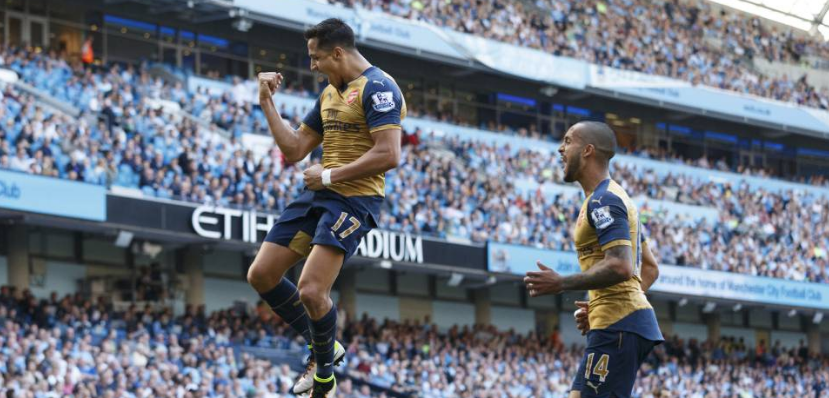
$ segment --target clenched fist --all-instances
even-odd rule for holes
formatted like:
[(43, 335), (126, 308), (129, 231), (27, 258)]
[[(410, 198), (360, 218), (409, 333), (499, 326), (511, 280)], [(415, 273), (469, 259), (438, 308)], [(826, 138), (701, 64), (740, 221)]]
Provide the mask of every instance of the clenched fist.
[(321, 164), (316, 164), (303, 171), (304, 180), (305, 184), (308, 189), (313, 191), (317, 191), (321, 190), (325, 188), (322, 181), (322, 174), (325, 169)]
[(575, 304), (578, 308), (574, 314), (575, 319), (578, 331), (579, 330), (582, 335), (586, 335), (590, 328), (588, 313), (589, 313), (589, 301), (575, 301)]
[(273, 72), (263, 72), (258, 74), (259, 90), (259, 97), (260, 101), (267, 99), (270, 99), (275, 92), (279, 87), (283, 81), (283, 77), (281, 73)]

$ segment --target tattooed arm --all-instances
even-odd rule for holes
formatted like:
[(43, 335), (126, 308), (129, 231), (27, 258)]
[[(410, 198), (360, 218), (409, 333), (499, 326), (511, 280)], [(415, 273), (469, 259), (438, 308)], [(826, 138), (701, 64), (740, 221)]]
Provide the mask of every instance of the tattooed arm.
[(627, 280), (633, 276), (632, 252), (630, 246), (626, 245), (618, 245), (608, 249), (605, 253), (605, 258), (584, 272), (571, 275), (563, 278), (562, 283), (562, 290), (589, 290), (606, 288)]
[(524, 280), (531, 297), (550, 294), (558, 294), (563, 291), (574, 290), (589, 290), (606, 288), (627, 280), (633, 276), (632, 251), (629, 245), (616, 245), (605, 251), (605, 258), (584, 272), (564, 277), (539, 262), (537, 264), (541, 271), (529, 271)]

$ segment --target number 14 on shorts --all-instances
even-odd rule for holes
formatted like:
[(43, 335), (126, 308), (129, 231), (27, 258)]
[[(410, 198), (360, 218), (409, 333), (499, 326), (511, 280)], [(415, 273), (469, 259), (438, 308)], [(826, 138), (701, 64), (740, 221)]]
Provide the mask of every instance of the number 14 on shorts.
[(592, 373), (599, 376), (599, 382), (604, 382), (609, 373), (608, 366), (609, 358), (609, 354), (602, 354), (596, 363), (595, 368), (593, 368), (594, 353), (588, 353), (586, 363), (584, 378), (589, 381), (592, 367)]

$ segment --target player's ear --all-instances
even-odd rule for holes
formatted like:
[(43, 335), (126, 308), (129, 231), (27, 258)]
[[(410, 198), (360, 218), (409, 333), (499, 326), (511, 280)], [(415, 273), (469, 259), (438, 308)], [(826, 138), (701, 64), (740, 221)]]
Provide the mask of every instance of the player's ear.
[(345, 54), (345, 50), (341, 47), (337, 46), (335, 47), (334, 47), (332, 51), (332, 55), (335, 60), (342, 60)]
[(595, 146), (592, 144), (587, 144), (583, 147), (582, 152), (582, 156), (587, 157), (592, 156), (595, 152)]

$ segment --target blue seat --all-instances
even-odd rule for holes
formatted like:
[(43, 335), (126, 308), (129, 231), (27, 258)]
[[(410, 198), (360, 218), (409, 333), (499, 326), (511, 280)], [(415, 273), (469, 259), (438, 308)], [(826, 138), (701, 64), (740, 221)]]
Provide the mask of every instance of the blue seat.
[(68, 156), (60, 152), (56, 154), (55, 159), (57, 166), (62, 170), (63, 170), (70, 160), (69, 156)]
[(135, 185), (133, 182), (133, 175), (132, 171), (128, 168), (126, 172), (119, 172), (114, 183), (115, 185), (127, 187), (134, 187)]

